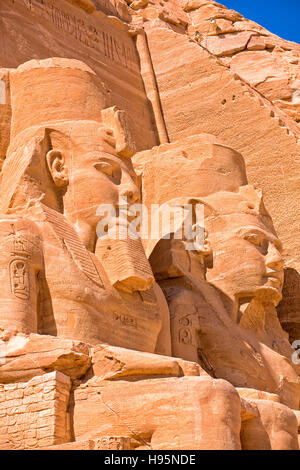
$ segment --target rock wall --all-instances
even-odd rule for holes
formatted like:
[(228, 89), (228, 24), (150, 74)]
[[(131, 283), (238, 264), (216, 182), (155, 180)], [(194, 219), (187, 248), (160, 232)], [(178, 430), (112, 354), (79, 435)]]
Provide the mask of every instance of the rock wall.
[[(140, 75), (139, 60), (134, 41), (128, 33), (129, 26), (117, 17), (108, 16), (101, 11), (86, 11), (78, 6), (81, 2), (68, 2), (64, 0), (57, 0), (44, 2), (40, 0), (11, 0), (0, 3), (0, 67), (16, 67), (26, 61), (33, 59), (42, 59), (50, 57), (64, 57), (82, 60), (94, 70), (103, 81), (107, 89), (107, 101), (108, 107), (112, 103), (118, 106), (136, 119), (131, 118), (133, 131), (138, 149), (143, 149), (154, 146), (158, 141), (152, 123), (152, 110), (144, 91), (143, 81)], [(143, 137), (137, 127), (137, 121), (143, 121)]]
[(0, 449), (13, 450), (35, 448), (57, 444), (61, 444), (70, 440), (70, 429), (69, 416), (67, 412), (71, 384), (69, 377), (59, 372), (54, 372), (45, 375), (35, 377), (27, 382), (4, 384), (0, 384)]
[[(299, 359), (289, 342), (300, 338), (300, 244), (299, 233), (300, 207), (299, 185), (300, 133), (300, 45), (281, 39), (238, 13), (210, 0), (9, 0), (0, 3), (0, 246), (0, 449), (169, 450), (205, 449), (298, 450), (300, 388)], [(100, 238), (98, 233), (99, 205), (107, 202), (115, 208), (114, 221), (124, 229), (120, 209), (143, 201), (149, 212), (153, 203), (180, 209), (187, 202), (194, 208), (200, 202), (203, 208), (203, 220), (192, 223), (202, 234), (190, 250), (185, 234), (179, 241), (172, 230), (155, 240)]]

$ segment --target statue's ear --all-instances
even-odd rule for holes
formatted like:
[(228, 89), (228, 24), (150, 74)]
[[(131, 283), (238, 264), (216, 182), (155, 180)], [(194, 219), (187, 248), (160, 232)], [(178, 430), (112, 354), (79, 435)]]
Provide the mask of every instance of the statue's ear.
[(207, 231), (206, 230), (202, 228), (202, 230), (200, 230), (200, 233), (196, 238), (195, 246), (198, 253), (205, 259), (205, 263), (207, 268), (211, 268), (212, 267), (213, 257), (213, 252), (212, 248)]
[(202, 227), (193, 227), (193, 231), (195, 232), (196, 236), (196, 243), (197, 251), (203, 255), (204, 256), (210, 256), (212, 252), (211, 244), (208, 238), (208, 235), (206, 230)]
[(67, 186), (69, 181), (68, 178), (68, 170), (65, 163), (65, 159), (63, 154), (60, 150), (56, 150), (52, 149), (46, 153), (46, 160), (48, 169), (55, 184), (59, 188)]

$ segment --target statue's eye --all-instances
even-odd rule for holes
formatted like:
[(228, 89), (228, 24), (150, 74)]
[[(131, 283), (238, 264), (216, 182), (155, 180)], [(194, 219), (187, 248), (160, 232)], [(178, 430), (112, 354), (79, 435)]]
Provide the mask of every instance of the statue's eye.
[(107, 162), (98, 162), (93, 165), (98, 171), (100, 171), (108, 176), (113, 177), (114, 175), (114, 167), (111, 163)]
[(260, 248), (264, 250), (266, 250), (268, 246), (268, 242), (265, 238), (258, 234), (254, 233), (250, 234), (247, 234), (244, 238), (244, 239)]
[(251, 243), (259, 246), (260, 244), (261, 246), (261, 237), (260, 237), (256, 234), (249, 234), (245, 236), (244, 239)]

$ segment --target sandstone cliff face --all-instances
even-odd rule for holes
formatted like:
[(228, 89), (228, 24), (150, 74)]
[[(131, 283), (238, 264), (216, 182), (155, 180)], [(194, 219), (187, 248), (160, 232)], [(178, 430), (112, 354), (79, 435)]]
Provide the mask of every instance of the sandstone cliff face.
[[(149, 2), (147, 6), (135, 13), (134, 21), (139, 22), (143, 18), (168, 136), (171, 141), (201, 132), (213, 134), (243, 154), (247, 167), (249, 181), (257, 184), (263, 189), (267, 205), (274, 219), (276, 229), (284, 243), (284, 254), (289, 282), (285, 284), (285, 295), (278, 312), (293, 341), (299, 337), (296, 317), (299, 310), (298, 283), (299, 257), (298, 239), (299, 199), (298, 191), (299, 123), (299, 76), (300, 70), (299, 45), (282, 39), (234, 11), (215, 2), (201, 1), (170, 2), (157, 6)], [(170, 52), (171, 48), (176, 56), (176, 62)]]
[(298, 44), (284, 40), (271, 33), (261, 26), (252, 21), (248, 20), (241, 15), (214, 2), (198, 1), (188, 1), (183, 3), (183, 9), (188, 12), (193, 24), (189, 29), (191, 36), (196, 35), (201, 45), (214, 55), (221, 58), (222, 63), (226, 65), (238, 74), (278, 107), (299, 123), (299, 100), (300, 48)]
[[(290, 343), (300, 338), (300, 200), (299, 191), (300, 125), (300, 45), (281, 39), (255, 23), (211, 0), (9, 0), (0, 3), (0, 349), (0, 449), (83, 449), (87, 450), (200, 449), (298, 449), (300, 390), (298, 357)], [(109, 228), (106, 239), (97, 238), (99, 204), (113, 205), (117, 226), (124, 224), (120, 214), (125, 195), (129, 208), (142, 201), (150, 214), (152, 204), (160, 204), (164, 215), (170, 207), (179, 212), (186, 205), (203, 207), (203, 226), (193, 222), (202, 235), (190, 250), (188, 237), (175, 238), (182, 221), (153, 238), (115, 240)], [(155, 218), (149, 222), (150, 229), (160, 224)]]

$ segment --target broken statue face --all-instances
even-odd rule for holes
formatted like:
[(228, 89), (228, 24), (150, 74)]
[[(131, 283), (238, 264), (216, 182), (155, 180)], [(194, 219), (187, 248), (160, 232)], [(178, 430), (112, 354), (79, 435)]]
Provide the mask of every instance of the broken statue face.
[[(179, 240), (162, 241), (156, 247), (150, 258), (152, 266), (159, 279), (178, 276), (180, 271), (184, 276), (201, 279), (206, 274), (207, 280), (234, 301), (241, 305), (248, 302), (255, 297), (265, 303), (276, 305), (281, 299), (283, 280), (283, 262), (281, 254), (282, 246), (276, 234), (270, 217), (265, 210), (261, 197), (251, 186), (244, 186), (239, 193), (219, 192), (205, 198), (196, 200), (198, 204), (203, 204), (205, 208), (205, 229), (204, 246), (195, 244), (195, 250), (185, 252), (186, 244)], [(163, 242), (168, 253), (168, 261), (165, 254), (158, 255), (163, 248)], [(170, 267), (167, 275), (167, 263)]]
[[(239, 195), (231, 195), (232, 203), (236, 198), (236, 209), (228, 212), (226, 210), (206, 219), (206, 225), (213, 252), (213, 267), (207, 271), (207, 280), (241, 305), (248, 302), (255, 297), (265, 303), (277, 305), (281, 299), (283, 280), (283, 262), (281, 254), (282, 246), (273, 228), (270, 217), (258, 214), (250, 200), (241, 200)], [(248, 211), (238, 209), (242, 206), (248, 206)], [(223, 192), (224, 201), (226, 206), (226, 196)]]

